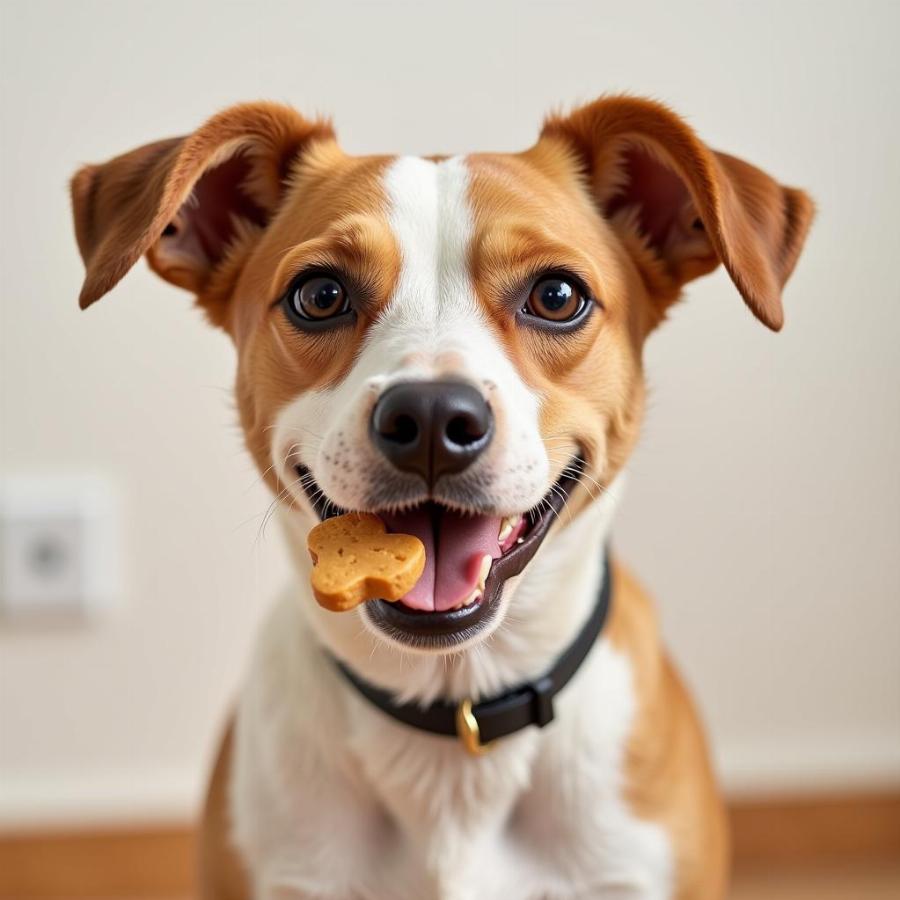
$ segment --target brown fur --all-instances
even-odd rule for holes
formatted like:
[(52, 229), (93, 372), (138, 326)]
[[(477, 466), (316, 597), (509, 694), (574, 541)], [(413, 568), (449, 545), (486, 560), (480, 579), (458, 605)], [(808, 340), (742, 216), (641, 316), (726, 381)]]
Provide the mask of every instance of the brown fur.
[(230, 840), (230, 821), (228, 787), (231, 768), (234, 723), (230, 720), (219, 746), (216, 759), (210, 779), (201, 822), (197, 864), (198, 880), (198, 896), (204, 900), (249, 900), (250, 894), (248, 878), (241, 861)]
[(578, 152), (598, 204), (607, 211), (628, 175), (623, 157), (629, 151), (640, 151), (651, 159), (645, 165), (652, 169), (654, 160), (677, 176), (690, 202), (684, 213), (689, 228), (698, 217), (707, 240), (697, 253), (663, 252), (661, 275), (668, 276), (667, 299), (673, 299), (686, 281), (712, 270), (721, 260), (753, 314), (772, 329), (781, 329), (784, 319), (780, 292), (794, 268), (813, 215), (813, 203), (803, 191), (782, 186), (760, 170), (736, 158), (710, 150), (679, 117), (661, 104), (637, 98), (601, 98), (565, 118), (553, 117), (545, 124), (542, 137), (562, 140)]
[(725, 811), (713, 777), (705, 741), (696, 711), (660, 641), (657, 617), (652, 601), (626, 569), (617, 564), (614, 568), (615, 599), (607, 633), (614, 646), (632, 659), (639, 703), (637, 716), (626, 752), (627, 794), (635, 813), (664, 826), (672, 841), (677, 876), (675, 900), (723, 900), (728, 882), (729, 841)]
[[(709, 150), (675, 114), (657, 103), (625, 97), (604, 99), (547, 121), (538, 144), (523, 153), (469, 157), (474, 228), (471, 269), (476, 291), (495, 332), (526, 382), (542, 395), (541, 431), (557, 471), (581, 447), (590, 464), (586, 486), (572, 501), (573, 513), (611, 482), (635, 446), (643, 411), (642, 345), (689, 280), (711, 271), (721, 260), (753, 314), (775, 331), (783, 325), (781, 289), (794, 267), (814, 211), (809, 198), (738, 159)], [(303, 391), (338, 380), (347, 372), (373, 318), (390, 297), (400, 269), (399, 249), (388, 227), (381, 179), (389, 158), (348, 158), (337, 146), (328, 124), (303, 120), (293, 109), (254, 103), (224, 111), (190, 136), (152, 144), (76, 174), (72, 184), (76, 234), (88, 270), (80, 302), (87, 307), (111, 289), (143, 253), (160, 276), (194, 291), (212, 320), (231, 334), (238, 351), (237, 399), (247, 444), (274, 492), (284, 488), (270, 467), (267, 429), (280, 407)], [(696, 714), (661, 646), (652, 606), (628, 574), (617, 568), (610, 638), (633, 662), (640, 711), (628, 747), (627, 792), (636, 813), (665, 825), (675, 846), (679, 899), (716, 900), (725, 894), (728, 836)], [(347, 274), (360, 301), (354, 326), (311, 336), (291, 327), (276, 304), (294, 274), (309, 264), (332, 265)], [(580, 275), (599, 303), (584, 329), (562, 338), (514, 326), (518, 297), (540, 271), (563, 268)], [(226, 737), (211, 783), (203, 839), (204, 897), (232, 900), (246, 896), (246, 885), (227, 840), (225, 792), (231, 739)]]

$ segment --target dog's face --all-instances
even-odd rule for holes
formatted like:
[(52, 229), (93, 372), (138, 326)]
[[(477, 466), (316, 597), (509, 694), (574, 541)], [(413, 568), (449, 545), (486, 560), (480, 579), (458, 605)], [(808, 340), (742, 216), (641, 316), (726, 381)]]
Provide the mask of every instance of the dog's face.
[(562, 506), (574, 516), (615, 478), (635, 442), (642, 409), (641, 353), (644, 341), (688, 281), (723, 262), (756, 317), (777, 330), (781, 323), (780, 289), (793, 268), (812, 214), (809, 198), (735, 159), (709, 151), (669, 110), (645, 101), (609, 98), (547, 123), (538, 143), (526, 152), (449, 158), (347, 157), (326, 125), (306, 122), (290, 109), (264, 104), (231, 108), (188, 138), (154, 144), (77, 175), (73, 183), (77, 234), (89, 269), (81, 304), (96, 301), (144, 252), (159, 275), (194, 291), (212, 320), (231, 333), (239, 354), (237, 397), (248, 446), (271, 489), (307, 530), (317, 518), (351, 510), (376, 511), (392, 531), (415, 534), (426, 546), (426, 573), (400, 604), (369, 603), (358, 613), (376, 639), (440, 653), (483, 639), (502, 621), (514, 595), (503, 584), (524, 570), (543, 542), (557, 539)]

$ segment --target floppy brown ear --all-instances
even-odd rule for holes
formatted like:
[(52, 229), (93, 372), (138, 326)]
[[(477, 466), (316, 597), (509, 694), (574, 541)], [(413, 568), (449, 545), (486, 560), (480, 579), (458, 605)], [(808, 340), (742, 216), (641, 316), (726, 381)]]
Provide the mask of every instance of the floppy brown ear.
[(86, 273), (79, 301), (84, 309), (111, 290), (145, 252), (151, 266), (162, 278), (201, 295), (234, 245), (263, 229), (282, 200), (292, 161), (303, 148), (316, 139), (334, 137), (329, 124), (307, 121), (290, 107), (269, 103), (235, 105), (212, 118), (191, 135), (146, 145), (100, 165), (87, 165), (77, 172), (71, 183), (75, 230)]
[(680, 118), (660, 103), (628, 97), (601, 98), (565, 117), (551, 117), (545, 124), (541, 137), (561, 139), (574, 149), (582, 163), (598, 207), (620, 233), (634, 254), (654, 297), (663, 309), (676, 298), (685, 282), (711, 271), (721, 261), (755, 317), (777, 332), (784, 324), (781, 291), (796, 263), (814, 213), (813, 201), (801, 190), (782, 186), (762, 171), (738, 159), (709, 149)]

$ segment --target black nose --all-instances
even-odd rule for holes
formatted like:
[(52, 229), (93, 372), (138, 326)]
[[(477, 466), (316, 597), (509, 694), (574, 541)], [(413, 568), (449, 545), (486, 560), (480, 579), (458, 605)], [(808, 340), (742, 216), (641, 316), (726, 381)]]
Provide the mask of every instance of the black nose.
[(460, 472), (472, 463), (489, 445), (493, 431), (493, 415), (485, 399), (475, 387), (457, 381), (402, 382), (386, 390), (375, 405), (371, 418), (370, 432), (375, 443), (388, 460), (400, 470), (421, 475), (430, 488), (444, 474)]

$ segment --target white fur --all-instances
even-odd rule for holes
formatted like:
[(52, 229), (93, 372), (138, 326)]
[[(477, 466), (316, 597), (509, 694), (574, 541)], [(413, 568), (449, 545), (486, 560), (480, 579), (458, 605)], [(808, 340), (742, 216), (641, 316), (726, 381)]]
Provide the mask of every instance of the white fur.
[[(665, 900), (673, 889), (669, 839), (660, 827), (635, 818), (622, 798), (623, 754), (636, 710), (630, 661), (602, 639), (556, 702), (557, 719), (543, 730), (531, 728), (503, 740), (485, 757), (471, 758), (454, 739), (429, 735), (402, 726), (362, 699), (337, 672), (329, 653), (340, 657), (371, 682), (392, 688), (404, 699), (478, 698), (544, 673), (582, 625), (599, 588), (601, 554), (619, 485), (615, 485), (573, 522), (563, 516), (522, 576), (506, 584), (494, 632), (449, 655), (414, 653), (398, 648), (367, 626), (363, 611), (338, 615), (320, 610), (309, 592), (305, 536), (314, 519), (298, 491), (299, 508), (283, 513), (298, 569), (298, 585), (281, 599), (264, 628), (239, 705), (231, 795), (236, 840), (252, 870), (257, 897), (343, 900), (570, 900), (592, 898)], [(301, 459), (336, 503), (356, 507), (366, 476), (380, 465), (366, 437), (366, 420), (377, 393), (396, 379), (433, 377), (451, 367), (488, 391), (501, 423), (482, 472), (498, 506), (515, 513), (533, 506), (550, 487), (551, 469), (538, 433), (539, 399), (526, 388), (478, 309), (467, 268), (471, 229), (466, 162), (399, 159), (385, 176), (393, 229), (403, 253), (403, 269), (394, 299), (371, 331), (353, 372), (338, 387), (298, 398), (279, 415), (273, 443), (274, 464)], [(345, 461), (352, 475), (339, 482)]]

